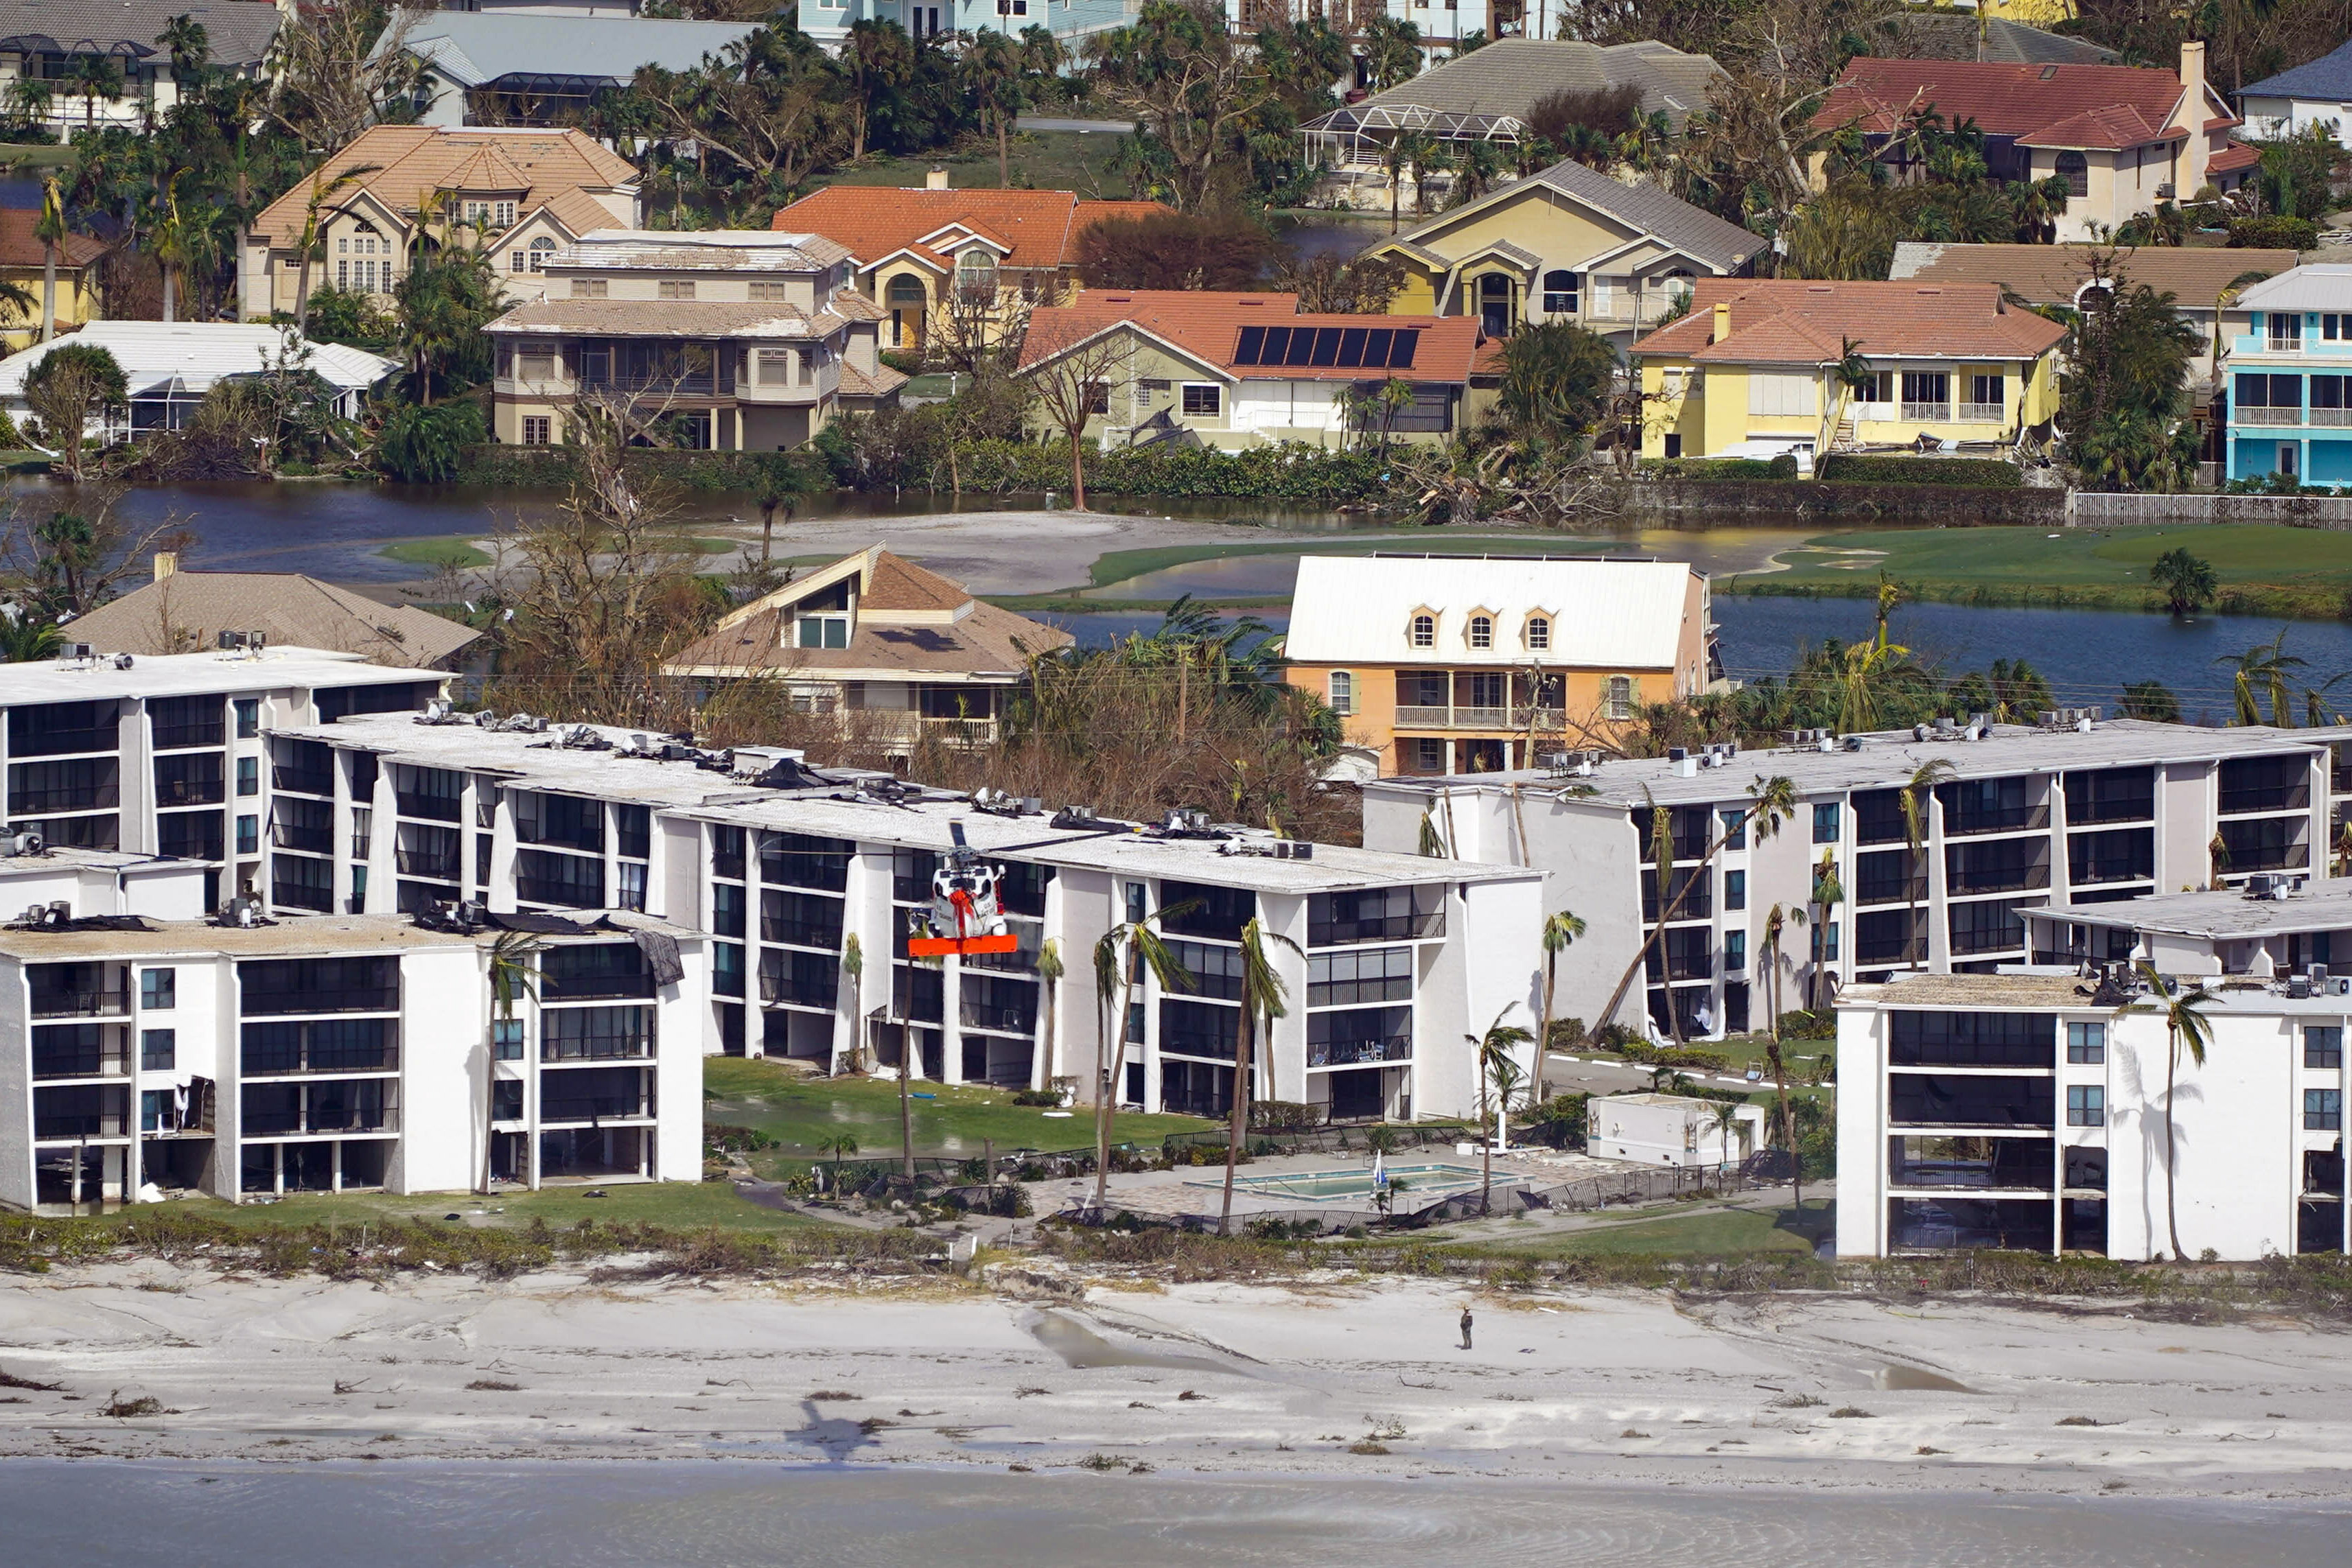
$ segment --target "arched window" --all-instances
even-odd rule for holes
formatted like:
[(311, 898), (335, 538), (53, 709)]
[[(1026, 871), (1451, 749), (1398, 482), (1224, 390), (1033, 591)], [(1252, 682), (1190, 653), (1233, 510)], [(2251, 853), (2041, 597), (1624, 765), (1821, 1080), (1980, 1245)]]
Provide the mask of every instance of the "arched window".
[(1333, 671), (1328, 676), (1328, 703), (1332, 711), (1339, 716), (1353, 716), (1356, 710), (1355, 677), (1351, 672)]
[(956, 284), (959, 291), (970, 298), (982, 301), (992, 300), (995, 298), (997, 264), (995, 258), (984, 250), (975, 248), (967, 251), (959, 258), (956, 272)]
[(1526, 628), (1526, 644), (1530, 651), (1549, 651), (1551, 646), (1551, 622), (1549, 617), (1542, 615), (1529, 616)]
[(2069, 196), (2088, 196), (2087, 169), (2087, 159), (2082, 152), (2068, 151), (2058, 153), (2055, 162), (2055, 173), (2066, 181)]
[(910, 275), (902, 274), (891, 279), (886, 292), (886, 304), (890, 315), (892, 332), (892, 346), (903, 348), (920, 346), (926, 307), (925, 288), (921, 280)]
[(548, 259), (558, 247), (556, 241), (551, 237), (543, 235), (531, 240), (529, 246), (529, 270), (533, 273), (543, 273)]
[(1543, 275), (1543, 309), (1549, 314), (1576, 314), (1579, 309), (1579, 278), (1576, 272), (1567, 269), (1552, 269)]
[(1491, 617), (1483, 614), (1472, 616), (1468, 621), (1467, 632), (1468, 646), (1479, 650), (1491, 649), (1493, 645), (1493, 622)]
[(1633, 716), (1634, 684), (1632, 677), (1624, 675), (1610, 676), (1607, 683), (1607, 699), (1608, 717), (1613, 720), (1630, 719)]
[(1411, 620), (1410, 635), (1412, 645), (1416, 648), (1431, 648), (1434, 647), (1436, 622), (1433, 615), (1423, 612), (1415, 614)]

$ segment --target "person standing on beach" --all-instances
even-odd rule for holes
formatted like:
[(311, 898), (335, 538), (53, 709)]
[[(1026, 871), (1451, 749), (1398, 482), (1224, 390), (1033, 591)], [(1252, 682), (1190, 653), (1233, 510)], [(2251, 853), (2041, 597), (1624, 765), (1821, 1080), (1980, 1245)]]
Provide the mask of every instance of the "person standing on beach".
[(1469, 1351), (1472, 1347), (1473, 1315), (1470, 1308), (1465, 1304), (1460, 1318), (1460, 1326), (1462, 1340), (1461, 1348)]

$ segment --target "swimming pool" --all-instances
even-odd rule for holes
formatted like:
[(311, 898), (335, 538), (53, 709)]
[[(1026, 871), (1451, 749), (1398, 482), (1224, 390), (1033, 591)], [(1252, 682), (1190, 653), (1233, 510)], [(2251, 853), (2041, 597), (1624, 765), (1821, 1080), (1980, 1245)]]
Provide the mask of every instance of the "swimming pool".
[[(1345, 1198), (1369, 1198), (1375, 1189), (1370, 1167), (1358, 1168), (1237, 1176), (1234, 1188), (1265, 1197), (1322, 1203)], [(1385, 1168), (1392, 1183), (1402, 1182), (1410, 1193), (1423, 1196), (1441, 1195), (1479, 1186), (1483, 1178), (1479, 1168), (1445, 1164), (1391, 1165)], [(1190, 1181), (1188, 1185), (1223, 1186), (1221, 1179)]]

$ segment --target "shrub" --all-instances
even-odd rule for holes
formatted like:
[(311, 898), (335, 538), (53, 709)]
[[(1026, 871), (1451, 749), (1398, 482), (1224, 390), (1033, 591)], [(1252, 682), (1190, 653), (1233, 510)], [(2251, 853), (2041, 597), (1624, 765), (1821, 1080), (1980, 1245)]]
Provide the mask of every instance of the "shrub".
[(1770, 477), (1777, 480), (1794, 480), (1799, 476), (1800, 466), (1793, 454), (1782, 453), (1769, 460), (1768, 468)]
[(1263, 1131), (1301, 1131), (1310, 1129), (1318, 1124), (1319, 1118), (1315, 1107), (1305, 1103), (1265, 1100), (1253, 1102), (1250, 1110), (1251, 1127)]
[(1926, 485), (2017, 488), (2022, 486), (2022, 472), (2016, 465), (1999, 459), (1981, 459), (1831, 454), (1821, 459), (1816, 468), (1816, 478), (1832, 483)]
[(1549, 1048), (1555, 1051), (1573, 1049), (1586, 1044), (1587, 1031), (1584, 1020), (1579, 1016), (1553, 1019), (1550, 1028)]
[(1061, 1102), (1061, 1095), (1057, 1091), (1024, 1089), (1013, 1092), (1012, 1103), (1017, 1106), (1031, 1106), (1052, 1107), (1058, 1106)]
[(2233, 220), (2230, 223), (2228, 245), (2230, 248), (2269, 248), (2307, 251), (2316, 247), (2318, 232), (2315, 224), (2306, 219), (2282, 214)]
[(429, 407), (404, 402), (393, 404), (386, 413), (378, 434), (376, 458), (378, 466), (392, 478), (411, 483), (447, 483), (456, 479), (466, 464), (467, 449), (480, 443), (486, 434), (480, 409), (469, 402), (447, 402)]
[[(1759, 459), (1741, 458), (1687, 459), (1674, 458), (1645, 465), (1646, 469), (1659, 478), (1685, 480), (1765, 480), (1781, 477), (1770, 462)], [(1788, 478), (1796, 476), (1792, 458)]]
[(705, 1127), (705, 1147), (708, 1154), (746, 1153), (778, 1147), (778, 1140), (753, 1128), (712, 1123)]

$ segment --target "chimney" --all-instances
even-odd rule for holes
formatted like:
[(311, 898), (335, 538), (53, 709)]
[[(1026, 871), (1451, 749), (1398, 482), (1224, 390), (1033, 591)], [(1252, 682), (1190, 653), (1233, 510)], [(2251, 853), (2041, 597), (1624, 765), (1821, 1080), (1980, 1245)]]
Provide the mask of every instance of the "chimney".
[(950, 188), (949, 172), (944, 165), (935, 165), (928, 169), (924, 189), (933, 191), (943, 191)]
[(2183, 147), (2179, 180), (2174, 183), (2178, 200), (2187, 203), (2207, 183), (2210, 147), (2210, 134), (2204, 129), (2209, 114), (2206, 88), (2206, 42), (2189, 38), (2180, 45), (2179, 78), (2184, 89), (2180, 113), (2187, 138)]
[(1710, 343), (1718, 343), (1727, 340), (1731, 334), (1731, 309), (1728, 302), (1717, 302), (1713, 307)]
[(160, 582), (174, 575), (178, 567), (177, 551), (157, 551), (152, 558), (151, 576), (153, 581)]

